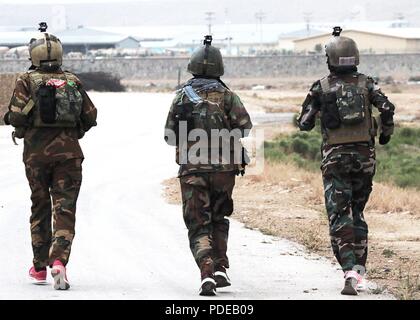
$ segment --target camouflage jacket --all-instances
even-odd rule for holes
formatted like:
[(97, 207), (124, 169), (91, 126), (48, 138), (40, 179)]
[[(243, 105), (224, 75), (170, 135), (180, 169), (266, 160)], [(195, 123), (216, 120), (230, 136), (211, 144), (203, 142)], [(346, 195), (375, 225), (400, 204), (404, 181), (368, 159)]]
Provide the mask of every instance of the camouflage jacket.
[[(371, 78), (367, 76), (367, 87), (369, 95), (368, 99), (372, 105), (376, 107), (380, 113), (380, 126), (381, 133), (385, 136), (393, 135), (394, 125), (393, 117), (395, 109), (394, 106), (383, 93), (377, 83)], [(317, 80), (312, 86), (302, 106), (302, 110), (297, 120), (298, 127), (303, 131), (311, 131), (315, 126), (316, 120), (319, 115), (322, 105), (321, 95), (323, 94), (320, 80)], [(328, 146), (325, 142), (323, 145), (323, 155), (329, 155), (331, 150), (338, 152), (341, 150), (357, 149), (356, 144), (362, 147), (367, 145), (370, 143), (354, 143), (350, 145), (342, 146)], [(346, 82), (351, 82), (361, 74), (357, 72), (351, 72), (353, 73), (341, 74), (340, 75), (331, 73), (328, 77), (331, 83), (338, 79), (343, 80)], [(371, 141), (373, 145), (375, 141)]]
[[(36, 162), (47, 162), (62, 161), (75, 158), (84, 158), (78, 139), (82, 137), (91, 127), (96, 126), (97, 110), (87, 94), (83, 89), (80, 80), (75, 76), (77, 87), (83, 98), (82, 111), (78, 128), (36, 128), (32, 127), (31, 112), (26, 116), (23, 111), (31, 98), (31, 90), (30, 71), (20, 75), (17, 79), (14, 91), (9, 105), (9, 109), (4, 118), (5, 123), (14, 126), (17, 137), (24, 138), (24, 146), (23, 159), (25, 163)], [(63, 76), (63, 72), (59, 70), (53, 73), (49, 73), (38, 70), (34, 71), (51, 78)]]
[[(220, 82), (214, 79), (196, 78), (192, 78), (184, 86), (191, 85), (202, 98), (209, 101), (217, 104), (223, 111), (226, 117), (228, 126), (230, 130), (239, 129), (244, 137), (250, 132), (246, 132), (252, 128), (252, 123), (249, 115), (238, 95), (237, 95)], [(179, 176), (184, 176), (193, 173), (231, 171), (238, 171), (238, 166), (231, 158), (227, 164), (220, 163), (218, 164), (210, 164), (210, 153), (208, 163), (201, 163), (195, 164), (189, 163), (180, 163), (180, 145), (169, 142), (166, 135), (168, 129), (174, 132), (178, 132), (178, 121), (176, 111), (176, 106), (188, 101), (188, 97), (183, 92), (181, 88), (177, 93), (170, 108), (165, 127), (165, 140), (168, 144), (176, 146), (176, 162), (180, 165)], [(212, 88), (215, 82), (217, 82), (216, 88)]]

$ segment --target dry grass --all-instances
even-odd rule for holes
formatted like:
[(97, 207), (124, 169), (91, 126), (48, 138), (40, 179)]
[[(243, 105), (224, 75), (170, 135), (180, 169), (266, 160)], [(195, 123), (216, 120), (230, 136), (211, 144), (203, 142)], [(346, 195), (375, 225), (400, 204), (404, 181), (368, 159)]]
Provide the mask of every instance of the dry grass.
[(368, 204), (367, 209), (369, 211), (377, 211), (383, 213), (404, 213), (420, 217), (420, 192), (413, 189), (405, 189), (395, 186), (385, 184), (381, 184), (375, 183), (373, 191), (372, 196)]
[(399, 286), (396, 291), (397, 297), (401, 300), (416, 300), (418, 297), (418, 293), (420, 290), (419, 274), (416, 271), (416, 267), (412, 264), (407, 265), (404, 269), (402, 267), (399, 272), (399, 278), (400, 282)]

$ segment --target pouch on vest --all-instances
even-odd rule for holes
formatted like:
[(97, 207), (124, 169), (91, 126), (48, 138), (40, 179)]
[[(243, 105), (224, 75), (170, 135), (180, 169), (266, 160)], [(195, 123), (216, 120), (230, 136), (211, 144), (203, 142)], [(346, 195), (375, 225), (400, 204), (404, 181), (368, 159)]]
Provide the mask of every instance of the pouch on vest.
[(322, 99), (322, 114), (321, 121), (324, 127), (328, 128), (329, 129), (334, 129), (339, 128), (341, 123), (340, 120), (340, 116), (338, 111), (337, 100), (337, 96), (335, 92), (331, 92), (323, 94)]
[(76, 78), (72, 74), (65, 72), (62, 74), (46, 74), (35, 71), (29, 73), (31, 85), (31, 95), (35, 105), (31, 117), (33, 120), (32, 126), (38, 128), (46, 127), (67, 128), (76, 128), (80, 121), (80, 116), (82, 111), (83, 101), (83, 97), (79, 91)]
[(365, 99), (363, 95), (363, 91), (354, 84), (342, 84), (336, 92), (337, 96), (337, 107), (340, 120), (343, 124), (348, 125), (353, 125), (360, 124), (365, 118), (365, 108), (364, 103)]
[[(177, 119), (179, 123), (181, 121), (186, 122), (187, 126), (187, 133), (194, 129), (194, 122), (192, 114), (194, 108), (194, 104), (191, 102), (184, 103), (182, 102), (178, 104), (177, 104), (175, 108), (176, 119)], [(178, 132), (175, 133), (178, 135)]]
[(48, 124), (52, 124), (56, 122), (56, 87), (44, 84), (39, 87), (37, 95), (38, 104), (39, 108), (40, 115), (42, 122)]
[(56, 111), (57, 121), (64, 124), (71, 124), (75, 126), (78, 122), (82, 109), (82, 105), (83, 99), (74, 82), (70, 81), (66, 81), (65, 85), (61, 87), (57, 88), (56, 93), (57, 106)]
[(203, 101), (195, 106), (192, 113), (194, 121), (194, 129), (201, 129), (206, 131), (210, 138), (212, 130), (217, 130), (219, 131), (227, 128), (224, 119), (224, 115), (217, 104), (209, 101)]

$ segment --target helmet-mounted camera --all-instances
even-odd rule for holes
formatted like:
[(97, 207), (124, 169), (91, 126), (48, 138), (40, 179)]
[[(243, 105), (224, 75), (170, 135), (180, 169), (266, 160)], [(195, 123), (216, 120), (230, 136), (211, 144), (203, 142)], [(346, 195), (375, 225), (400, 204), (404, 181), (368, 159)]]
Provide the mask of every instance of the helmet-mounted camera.
[(340, 33), (344, 30), (339, 26), (337, 26), (333, 28), (333, 32), (332, 35), (336, 37), (338, 37), (342, 34)]
[(41, 32), (46, 32), (48, 28), (48, 26), (46, 22), (41, 22), (40, 21), (38, 30)]
[(212, 43), (213, 37), (210, 35), (206, 35), (204, 38), (203, 44), (207, 46), (208, 45), (209, 47)]

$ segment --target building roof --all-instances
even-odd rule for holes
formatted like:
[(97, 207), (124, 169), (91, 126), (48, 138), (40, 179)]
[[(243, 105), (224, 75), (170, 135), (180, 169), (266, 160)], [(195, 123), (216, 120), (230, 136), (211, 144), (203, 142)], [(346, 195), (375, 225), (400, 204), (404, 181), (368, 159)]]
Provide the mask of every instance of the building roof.
[[(115, 44), (129, 37), (127, 35), (98, 30), (81, 27), (80, 28), (70, 29), (53, 33), (61, 40), (64, 45), (88, 44)], [(8, 31), (0, 32), (0, 45), (5, 46), (12, 46), (25, 45), (29, 43), (30, 39), (39, 35), (39, 31), (33, 30), (31, 31)]]
[(38, 35), (40, 31), (6, 31), (4, 32), (0, 32), (0, 45), (3, 46), (18, 46), (25, 45), (29, 43), (30, 39)]
[[(348, 29), (343, 31), (342, 34), (345, 35), (346, 33), (355, 32), (367, 34), (387, 36), (389, 37), (407, 39), (420, 39), (420, 28), (371, 28), (367, 30), (365, 29), (359, 29), (354, 28)], [(315, 35), (295, 40), (295, 42), (306, 41), (304, 40), (320, 38), (330, 35), (332, 33), (321, 33), (323, 34)]]
[(127, 36), (121, 34), (108, 32), (87, 28), (82, 27), (80, 28), (72, 29), (68, 29), (63, 31), (57, 32), (55, 35), (60, 39), (63, 44), (71, 45), (78, 44), (112, 44), (117, 43), (127, 38)]
[(306, 37), (315, 36), (323, 34), (325, 34), (325, 30), (314, 29), (310, 28), (309, 31), (306, 27), (305, 29), (301, 29), (284, 34), (281, 34), (280, 37), (281, 38), (297, 39)]
[[(223, 24), (216, 24), (212, 26), (212, 31), (214, 38), (214, 43), (226, 42), (229, 37), (232, 44), (253, 44), (260, 43), (261, 39), (261, 26), (262, 28), (262, 42), (266, 44), (275, 43), (281, 38), (289, 38), (293, 36), (293, 31), (298, 33), (294, 36), (299, 36), (301, 30), (305, 29), (305, 23), (283, 24), (265, 24), (259, 25), (255, 23), (249, 24), (234, 24), (227, 23)], [(108, 32), (113, 32), (126, 35), (130, 35), (140, 40), (147, 41), (150, 39), (173, 39), (173, 43), (177, 45), (196, 45), (202, 41), (204, 35), (208, 33), (207, 25), (203, 25), (147, 26), (121, 27), (90, 27), (90, 28)], [(318, 30), (313, 30), (310, 32), (323, 32)]]

